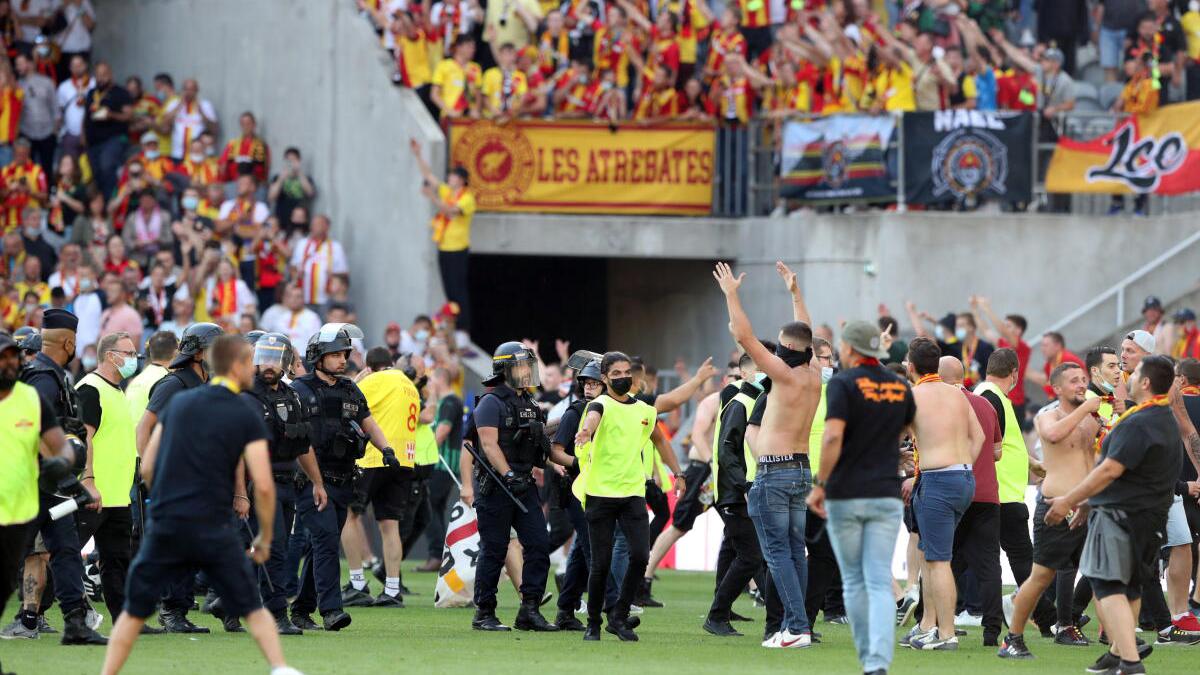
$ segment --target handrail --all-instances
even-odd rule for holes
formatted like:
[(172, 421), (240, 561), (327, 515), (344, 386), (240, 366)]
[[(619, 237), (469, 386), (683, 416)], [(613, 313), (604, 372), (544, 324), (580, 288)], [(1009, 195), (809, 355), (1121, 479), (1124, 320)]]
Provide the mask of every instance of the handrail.
[(1138, 281), (1163, 264), (1200, 241), (1200, 230), (1198, 230), (1167, 250), (1088, 302), (1078, 308), (1042, 332), (1039, 336), (1055, 331), (1059, 332), (1067, 326), (1092, 311), (1115, 295), (1117, 300), (1117, 310), (1114, 328), (1120, 328), (1125, 321), (1124, 291), (1129, 286)]

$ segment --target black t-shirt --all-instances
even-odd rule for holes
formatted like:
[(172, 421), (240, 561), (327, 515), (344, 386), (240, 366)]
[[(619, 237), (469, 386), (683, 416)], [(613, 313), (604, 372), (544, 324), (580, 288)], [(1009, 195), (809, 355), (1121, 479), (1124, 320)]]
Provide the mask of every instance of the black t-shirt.
[(900, 437), (905, 427), (913, 421), (916, 410), (914, 398), (907, 382), (882, 366), (860, 366), (838, 373), (828, 384), (826, 390), (826, 420), (837, 419), (846, 421), (840, 456), (827, 482), (827, 497), (833, 499), (900, 497), (899, 454)]
[(769, 394), (763, 393), (758, 398), (751, 416), (747, 422), (747, 426), (761, 426), (764, 414), (767, 407), (768, 398)]
[(445, 422), (451, 427), (449, 433), (442, 446), (457, 449), (461, 448), (463, 432), (463, 401), (453, 394), (449, 394), (440, 401), (437, 414), (438, 425)]
[(247, 444), (267, 438), (267, 430), (260, 414), (245, 400), (223, 386), (205, 386), (176, 395), (161, 414), (163, 430), (156, 460), (148, 517), (155, 520), (180, 520), (220, 525), (233, 519), (234, 474)]
[(179, 392), (201, 386), (204, 383), (192, 368), (186, 366), (172, 371), (155, 383), (150, 390), (146, 411), (160, 416), (171, 399)]
[[(96, 429), (100, 427), (103, 414), (99, 392), (94, 385), (84, 383), (77, 388), (77, 395), (79, 403), (81, 417), (84, 423)], [(119, 385), (112, 383), (97, 372), (98, 377), (114, 389), (120, 390)]]
[[(88, 144), (93, 147), (108, 140), (126, 134), (128, 130), (128, 123), (112, 120), (112, 114), (119, 113), (126, 106), (130, 106), (133, 102), (127, 91), (123, 87), (113, 84), (107, 90), (103, 91), (95, 87), (88, 91), (85, 98), (86, 106), (84, 129)], [(106, 119), (98, 120), (94, 118), (95, 112), (101, 108), (107, 108), (110, 114)]]
[(980, 395), (991, 404), (996, 413), (1001, 437), (1005, 432), (1005, 415), (1004, 408), (999, 396), (996, 392), (990, 390), (986, 390)]
[(1175, 484), (1180, 474), (1184, 451), (1177, 424), (1168, 406), (1152, 406), (1126, 418), (1114, 427), (1104, 440), (1101, 450), (1101, 461), (1111, 458), (1125, 466), (1125, 472), (1099, 493), (1089, 499), (1089, 504), (1123, 509), (1131, 511), (1160, 510), (1165, 514), (1172, 502)]
[(652, 392), (643, 392), (632, 397), (637, 400), (645, 403), (653, 407), (656, 403), (658, 395)]
[(567, 454), (574, 455), (574, 439), (579, 429), (579, 425), (581, 420), (581, 414), (579, 410), (579, 406), (573, 405), (566, 409), (561, 417), (552, 442), (562, 446)]

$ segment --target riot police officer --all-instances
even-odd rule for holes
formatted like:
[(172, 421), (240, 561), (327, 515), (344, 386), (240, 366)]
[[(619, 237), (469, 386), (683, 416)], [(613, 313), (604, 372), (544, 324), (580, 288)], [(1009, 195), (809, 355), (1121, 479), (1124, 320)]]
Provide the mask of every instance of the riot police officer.
[(268, 432), (268, 444), (276, 497), (273, 544), (270, 557), (264, 566), (265, 572), (260, 579), (260, 591), (264, 605), (274, 615), (280, 635), (299, 635), (303, 632), (288, 620), (285, 587), (287, 573), (286, 560), (289, 536), (296, 512), (296, 460), (313, 486), (313, 502), (318, 509), (324, 508), (327, 498), (314, 453), (309, 442), (308, 429), (303, 417), (299, 396), (282, 378), (291, 371), (293, 348), (284, 334), (253, 331), (245, 337), (254, 344), (253, 363), (255, 370), (254, 387), (241, 394), (261, 410)]
[(15, 329), (12, 335), (20, 351), (20, 357), (22, 366), (32, 361), (41, 350), (42, 346), (42, 342), (41, 335), (37, 328), (26, 326)]
[[(107, 640), (87, 625), (86, 618), (89, 609), (84, 594), (84, 570), (79, 554), (80, 546), (74, 518), (50, 519), (49, 508), (62, 501), (49, 492), (39, 491), (39, 515), (29, 524), (26, 551), (32, 551), (37, 533), (41, 533), (50, 557), (50, 569), (53, 575), (55, 592), (64, 616), (63, 644), (106, 644)], [(53, 406), (55, 414), (75, 452), (86, 454), (86, 448), (80, 441), (86, 434), (74, 388), (69, 384), (64, 367), (75, 357), (77, 316), (63, 309), (49, 309), (44, 312), (41, 351), (21, 370), (20, 379), (37, 390), (38, 394)], [(100, 496), (89, 476), (84, 475), (81, 480), (94, 501)]]
[[(135, 439), (139, 456), (143, 455), (153, 430), (159, 421), (159, 416), (174, 395), (182, 391), (200, 386), (208, 380), (208, 373), (204, 360), (206, 350), (216, 338), (223, 334), (222, 328), (212, 323), (195, 323), (184, 330), (178, 352), (169, 365), (170, 372), (154, 384), (150, 391), (148, 403), (135, 432)], [(195, 625), (186, 617), (193, 604), (194, 573), (181, 576), (169, 584), (162, 600), (162, 609), (157, 620), (169, 633), (209, 633), (209, 628)], [(235, 498), (235, 511), (244, 518), (249, 512), (249, 502), (243, 485), (234, 487), (241, 499)], [(236, 618), (226, 624), (226, 630), (237, 630)]]
[[(363, 339), (363, 332), (354, 325), (338, 323), (324, 325), (310, 342), (304, 360), (312, 365), (311, 372), (295, 380), (292, 385), (298, 396), (328, 501), (324, 509), (318, 509), (314, 497), (316, 483), (305, 479), (297, 498), (297, 512), (308, 533), (299, 592), (291, 607), (291, 622), (301, 629), (337, 631), (351, 624), (351, 617), (343, 609), (340, 581), (339, 542), (353, 493), (355, 460), (363, 456), (367, 439), (380, 449), (386, 465), (399, 467), (399, 463), (383, 432), (371, 415), (365, 398), (355, 383), (343, 376), (352, 347), (351, 339)], [(319, 627), (309, 615), (318, 608), (323, 619)]]
[(480, 537), (480, 555), (475, 579), (474, 602), (477, 608), (472, 625), (475, 630), (508, 631), (495, 615), (497, 586), (508, 548), (511, 529), (515, 528), (523, 550), (524, 562), (521, 589), (521, 604), (514, 625), (518, 630), (555, 631), (559, 629), (544, 619), (539, 610), (545, 588), (549, 566), (549, 535), (531, 469), (544, 466), (548, 450), (543, 424), (543, 413), (529, 393), (539, 382), (536, 354), (517, 342), (506, 342), (498, 347), (493, 356), (493, 376), (483, 383), (494, 388), (477, 401), (471, 426), (472, 439), (481, 452), (475, 467), (476, 492), (475, 505)]

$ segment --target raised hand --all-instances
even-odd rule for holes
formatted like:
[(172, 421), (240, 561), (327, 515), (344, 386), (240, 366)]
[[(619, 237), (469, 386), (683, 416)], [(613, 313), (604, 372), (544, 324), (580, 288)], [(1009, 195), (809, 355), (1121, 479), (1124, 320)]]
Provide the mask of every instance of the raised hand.
[(725, 295), (736, 294), (745, 277), (744, 272), (735, 277), (730, 266), (726, 263), (722, 262), (718, 262), (715, 267), (713, 275), (722, 291)]
[(783, 280), (788, 291), (793, 294), (798, 292), (797, 274), (789, 268), (786, 264), (781, 261), (776, 261), (776, 269), (778, 273)]

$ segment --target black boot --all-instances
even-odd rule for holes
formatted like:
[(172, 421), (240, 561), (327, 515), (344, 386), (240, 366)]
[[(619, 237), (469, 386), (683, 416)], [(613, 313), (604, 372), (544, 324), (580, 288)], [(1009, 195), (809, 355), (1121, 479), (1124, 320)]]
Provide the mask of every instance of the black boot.
[(64, 614), (64, 628), (61, 641), (62, 645), (107, 645), (108, 640), (86, 625), (87, 608), (79, 607)]
[(561, 631), (585, 631), (585, 625), (575, 617), (571, 610), (560, 610), (556, 616), (555, 623)]
[(728, 620), (714, 620), (710, 616), (703, 625), (703, 629), (707, 632), (715, 636), (722, 637), (740, 637), (744, 635), (737, 631)]
[(637, 599), (634, 603), (644, 608), (660, 608), (664, 606), (661, 602), (653, 598), (652, 593), (652, 579), (643, 579), (642, 586)]
[(186, 612), (174, 610), (169, 610), (164, 608), (159, 614), (159, 622), (168, 633), (201, 634), (205, 634), (211, 632), (208, 628), (195, 625), (187, 617)]
[(235, 617), (227, 614), (222, 620), (223, 627), (226, 632), (235, 633), (241, 633), (246, 632), (242, 626), (238, 617)]
[(477, 609), (472, 622), (472, 629), (477, 630), (491, 632), (502, 632), (511, 630), (509, 627), (501, 623), (496, 616), (494, 609)]
[(323, 630), (322, 626), (313, 621), (309, 613), (304, 613), (293, 610), (290, 617), (291, 623), (296, 627), (302, 631), (306, 630), (313, 631)]
[(323, 629), (326, 631), (338, 631), (349, 626), (352, 621), (351, 616), (342, 610), (339, 609), (322, 612), (323, 622)]
[(589, 619), (588, 623), (585, 629), (583, 637), (583, 641), (601, 641), (601, 625), (599, 621), (593, 621)]
[(555, 632), (559, 630), (557, 626), (546, 621), (540, 612), (538, 598), (522, 600), (519, 611), (512, 626), (518, 630), (540, 632)]
[(294, 625), (288, 618), (285, 611), (280, 611), (273, 614), (277, 626), (277, 630), (280, 635), (303, 635), (303, 630)]
[(214, 589), (209, 589), (205, 595), (205, 599), (201, 605), (199, 612), (207, 614), (212, 614), (218, 618), (223, 618), (223, 612), (219, 607), (220, 600)]
[(607, 624), (605, 630), (610, 633), (617, 636), (622, 641), (638, 641), (638, 636), (633, 631), (633, 627), (637, 624), (631, 625), (627, 611), (622, 612), (620, 611), (614, 611), (609, 614)]

